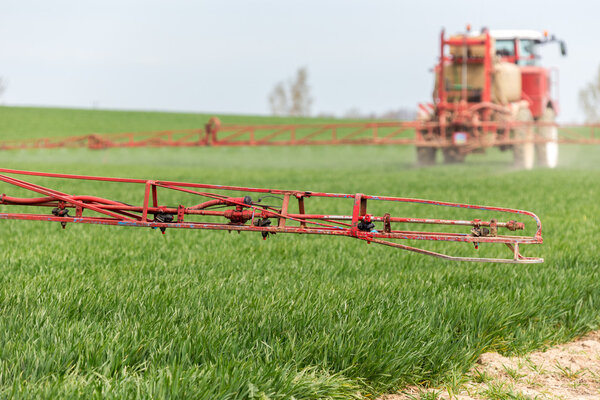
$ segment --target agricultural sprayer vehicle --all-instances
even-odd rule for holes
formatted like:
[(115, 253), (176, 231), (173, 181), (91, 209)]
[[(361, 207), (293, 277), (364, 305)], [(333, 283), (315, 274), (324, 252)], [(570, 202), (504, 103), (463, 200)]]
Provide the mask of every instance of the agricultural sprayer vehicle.
[(443, 29), (440, 36), (440, 52), (439, 61), (435, 68), (435, 83), (432, 103), (419, 105), (419, 118), (429, 125), (417, 130), (417, 160), (424, 165), (435, 163), (436, 153), (439, 148), (446, 163), (462, 162), (467, 154), (484, 151), (491, 146), (513, 151), (515, 164), (519, 167), (528, 169), (533, 167), (536, 159), (539, 166), (555, 167), (558, 159), (558, 132), (555, 122), (558, 106), (557, 100), (552, 96), (558, 92), (558, 75), (555, 70), (540, 66), (539, 47), (551, 42), (559, 42), (562, 55), (566, 55), (565, 43), (552, 36), (529, 30), (483, 30), (478, 34), (473, 34), (467, 26), (467, 32), (447, 38)]

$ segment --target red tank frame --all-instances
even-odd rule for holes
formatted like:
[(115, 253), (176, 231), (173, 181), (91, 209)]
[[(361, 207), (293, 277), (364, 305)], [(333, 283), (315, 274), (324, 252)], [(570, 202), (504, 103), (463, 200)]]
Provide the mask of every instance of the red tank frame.
[[(465, 111), (469, 108), (469, 104), (478, 104), (491, 105), (491, 76), (493, 72), (491, 57), (491, 38), (488, 31), (485, 31), (484, 39), (471, 37), (464, 35), (459, 39), (445, 39), (445, 30), (442, 30), (440, 36), (440, 57), (439, 62), (435, 70), (437, 74), (437, 98), (434, 99), (434, 103), (437, 109), (437, 113), (440, 121), (444, 120), (448, 112), (452, 112), (458, 114)], [(484, 70), (484, 84), (481, 95), (481, 102), (473, 103), (468, 103), (468, 91), (466, 86), (462, 86), (460, 92), (461, 102), (448, 102), (448, 96), (449, 92), (446, 88), (444, 77), (445, 64), (452, 62), (452, 61), (463, 62), (467, 64), (482, 63)], [(485, 56), (481, 58), (454, 59), (446, 55), (446, 46), (474, 46), (477, 45), (483, 45), (485, 49)], [(482, 120), (488, 120), (487, 117)]]
[[(446, 39), (444, 29), (440, 36), (440, 59), (435, 69), (437, 76), (437, 98), (433, 100), (437, 109), (438, 119), (442, 125), (448, 113), (459, 114), (478, 105), (483, 111), (482, 116), (484, 121), (489, 120), (489, 109), (492, 99), (492, 87), (491, 78), (493, 71), (491, 48), (492, 39), (487, 29), (483, 33), (483, 39), (478, 37), (471, 37), (464, 35), (459, 39)], [(484, 85), (482, 90), (480, 102), (468, 102), (468, 93), (467, 88), (463, 86), (460, 91), (461, 102), (448, 102), (449, 91), (445, 88), (444, 75), (445, 65), (451, 62), (459, 63), (463, 62), (462, 58), (453, 58), (446, 55), (446, 46), (473, 46), (483, 45), (485, 49), (485, 54), (483, 58), (470, 57), (464, 60), (467, 64), (479, 63), (483, 64), (484, 72)], [(550, 98), (550, 70), (539, 66), (520, 66), (522, 81), (522, 88), (521, 99), (528, 101), (533, 117), (537, 119), (541, 116), (545, 108), (550, 105), (558, 112), (556, 101)], [(519, 39), (517, 38), (513, 41), (514, 51), (514, 56), (501, 56), (502, 61), (516, 63), (521, 60), (532, 60), (534, 56), (522, 57), (519, 52)]]
[[(307, 234), (348, 237), (454, 261), (467, 261), (513, 263), (541, 263), (544, 259), (521, 256), (519, 245), (542, 243), (542, 227), (539, 218), (532, 212), (506, 208), (474, 205), (408, 198), (358, 194), (340, 194), (293, 190), (265, 189), (168, 181), (101, 177), (0, 169), (0, 181), (32, 192), (36, 197), (15, 197), (4, 194), (0, 195), (0, 205), (18, 208), (19, 213), (0, 212), (0, 219), (57, 222), (64, 228), (70, 223), (97, 224), (113, 226), (157, 228), (164, 233), (166, 229), (191, 229), (260, 232), (264, 239), (275, 233)], [(378, 215), (369, 214), (366, 206), (374, 202), (390, 204), (415, 204), (476, 210), (483, 212), (498, 212), (530, 217), (536, 224), (535, 236), (501, 235), (500, 230), (524, 230), (524, 224), (515, 220), (501, 221), (494, 219), (455, 220), (391, 216), (389, 212)], [(97, 181), (135, 185), (143, 189), (140, 193), (141, 204), (133, 205), (97, 196), (69, 194), (8, 175), (53, 178), (86, 181)], [(398, 243), (392, 240), (441, 241), (472, 243), (477, 250), (480, 243), (505, 244), (511, 251), (513, 258), (486, 258), (453, 256)], [(306, 200), (312, 198), (351, 200), (352, 206), (348, 214), (310, 214), (306, 212)], [(197, 204), (170, 206), (159, 203), (159, 189), (173, 191), (198, 196), (201, 201)], [(417, 224), (470, 227), (470, 233), (420, 231), (391, 229), (393, 225)], [(254, 200), (251, 196), (278, 197), (282, 206), (261, 204), (261, 198)], [(22, 209), (36, 208), (39, 213), (22, 213)], [(297, 201), (297, 212), (292, 212), (291, 201)]]

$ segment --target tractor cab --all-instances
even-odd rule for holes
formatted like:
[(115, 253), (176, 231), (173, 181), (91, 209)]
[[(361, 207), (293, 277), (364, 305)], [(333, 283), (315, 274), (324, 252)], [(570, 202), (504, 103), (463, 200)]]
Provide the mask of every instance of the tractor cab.
[(549, 36), (547, 32), (541, 32), (533, 30), (490, 30), (489, 33), (495, 44), (495, 55), (501, 61), (518, 65), (521, 71), (522, 98), (528, 101), (534, 118), (539, 119), (547, 108), (551, 108), (556, 115), (558, 108), (556, 96), (558, 90), (558, 76), (552, 68), (543, 67), (540, 62), (539, 47), (554, 42), (559, 43), (561, 54), (566, 56), (566, 46), (564, 41), (557, 39), (554, 35)]
[(546, 108), (551, 108), (556, 115), (558, 108), (556, 96), (558, 90), (558, 77), (555, 70), (541, 65), (539, 53), (540, 46), (554, 42), (559, 44), (562, 56), (566, 56), (566, 46), (563, 40), (558, 40), (554, 35), (549, 36), (547, 31), (541, 32), (533, 30), (490, 30), (489, 35), (494, 41), (495, 55), (500, 61), (515, 64), (521, 69), (522, 98), (529, 102), (531, 111), (535, 119), (541, 118)]
[(490, 35), (495, 41), (495, 50), (496, 56), (500, 57), (502, 61), (509, 62), (522, 66), (539, 66), (540, 57), (538, 51), (539, 47), (550, 42), (558, 42), (560, 46), (561, 54), (566, 56), (566, 47), (564, 41), (558, 41), (554, 35), (548, 36), (547, 32), (542, 33), (534, 30), (491, 30)]

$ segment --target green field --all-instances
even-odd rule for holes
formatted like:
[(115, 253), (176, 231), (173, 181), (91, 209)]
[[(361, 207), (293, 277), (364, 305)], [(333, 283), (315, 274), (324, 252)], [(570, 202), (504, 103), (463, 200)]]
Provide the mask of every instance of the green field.
[[(415, 384), (455, 387), (481, 352), (522, 353), (567, 340), (600, 326), (600, 201), (600, 148), (578, 146), (562, 147), (558, 170), (514, 171), (509, 153), (494, 152), (470, 157), (465, 165), (414, 168), (414, 149), (407, 147), (337, 147), (255, 148), (115, 149), (98, 151), (67, 149), (2, 152), (0, 167), (7, 168), (304, 190), (405, 196), (519, 208), (536, 212), (543, 221), (545, 244), (525, 247), (525, 255), (545, 257), (545, 264), (519, 265), (454, 263), (344, 238), (279, 235), (262, 242), (259, 234), (229, 234), (225, 232), (170, 230), (164, 235), (149, 229), (72, 225), (63, 231), (58, 224), (18, 221), (0, 221), (3, 272), (0, 276), (0, 398), (61, 398), (328, 399), (369, 398)], [(196, 127), (206, 121), (206, 115), (0, 107), (0, 139)], [(99, 183), (81, 184), (71, 181), (63, 190), (76, 194), (102, 193), (105, 197), (139, 203), (141, 192)], [(431, 249), (476, 255), (475, 249), (435, 243), (425, 245)], [(256, 122), (260, 118), (224, 116), (224, 122)], [(424, 210), (431, 216), (454, 216), (449, 210)], [(0, 193), (13, 194), (13, 188), (3, 184)], [(36, 179), (39, 184), (52, 184), (50, 179)], [(337, 211), (348, 211), (343, 203)]]
[[(190, 129), (202, 129), (208, 120), (216, 114), (202, 114), (140, 111), (112, 111), (81, 109), (66, 109), (23, 107), (0, 107), (0, 141), (17, 139), (51, 137), (63, 137), (96, 133), (114, 133)], [(273, 117), (222, 115), (218, 115), (223, 123), (278, 123), (300, 123), (307, 122), (318, 123), (339, 122), (339, 120), (323, 118)]]

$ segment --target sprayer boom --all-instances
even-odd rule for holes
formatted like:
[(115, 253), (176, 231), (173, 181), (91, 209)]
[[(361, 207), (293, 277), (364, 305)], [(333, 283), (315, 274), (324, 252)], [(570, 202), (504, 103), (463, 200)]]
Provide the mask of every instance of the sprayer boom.
[[(257, 232), (265, 239), (277, 233), (285, 233), (344, 236), (450, 260), (513, 263), (541, 263), (544, 259), (521, 256), (519, 245), (542, 243), (540, 219), (531, 212), (505, 208), (396, 197), (376, 196), (361, 194), (339, 194), (291, 190), (263, 189), (167, 181), (100, 177), (0, 169), (0, 181), (34, 193), (36, 197), (15, 197), (5, 194), (0, 195), (0, 205), (20, 211), (16, 213), (0, 212), (0, 219), (47, 221), (59, 222), (64, 229), (68, 223), (79, 223), (152, 228), (158, 229), (164, 234), (167, 229), (176, 228)], [(74, 195), (19, 179), (15, 175), (25, 176), (28, 180), (33, 177), (57, 178), (62, 180), (97, 181), (139, 187), (141, 204), (135, 205), (94, 195)], [(408, 218), (392, 214), (400, 205), (419, 205), (437, 207), (450, 207), (490, 214), (512, 214), (512, 218), (528, 216), (537, 224), (535, 236), (505, 235), (506, 231), (514, 232), (525, 228), (524, 223), (512, 219), (501, 221), (495, 218), (458, 220), (452, 219)], [(478, 248), (480, 244), (504, 244), (511, 250), (512, 258), (489, 258), (452, 256), (399, 243), (400, 240), (466, 242)], [(463, 227), (467, 232), (421, 231), (401, 229), (412, 225), (427, 225)], [(331, 213), (312, 214), (305, 211), (310, 200), (317, 207), (332, 206), (337, 211), (343, 203), (349, 208), (347, 214)], [(167, 196), (170, 202), (177, 195), (188, 200), (199, 199), (185, 205), (180, 200), (167, 205), (159, 202), (159, 193)], [(22, 213), (34, 207), (38, 213)]]

